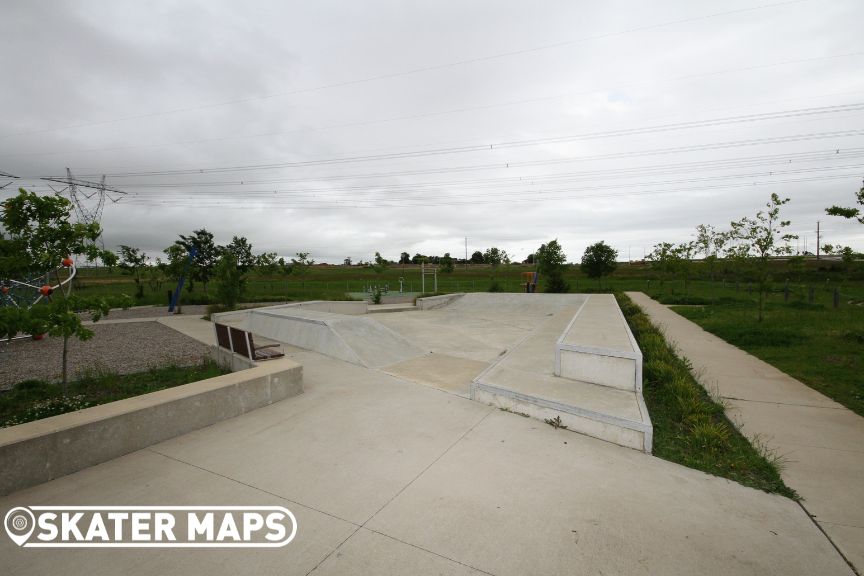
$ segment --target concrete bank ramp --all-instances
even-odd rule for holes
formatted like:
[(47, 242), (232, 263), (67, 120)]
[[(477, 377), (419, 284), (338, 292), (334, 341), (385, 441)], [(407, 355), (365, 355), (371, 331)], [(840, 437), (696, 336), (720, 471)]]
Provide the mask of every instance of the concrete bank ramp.
[(248, 330), (255, 334), (294, 346), (310, 350), (369, 368), (378, 368), (422, 356), (425, 352), (394, 331), (366, 315), (349, 315), (326, 312), (295, 306), (286, 306), (248, 310)]

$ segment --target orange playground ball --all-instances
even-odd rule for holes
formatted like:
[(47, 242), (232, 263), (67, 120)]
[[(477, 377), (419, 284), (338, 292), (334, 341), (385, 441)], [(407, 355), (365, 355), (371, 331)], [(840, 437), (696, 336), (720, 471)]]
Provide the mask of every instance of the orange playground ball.
[(45, 285), (40, 288), (40, 293), (44, 296), (49, 296), (53, 293), (53, 289), (50, 285)]
[(73, 263), (73, 260), (69, 257), (67, 257), (62, 260), (62, 265), (65, 267), (71, 267)]

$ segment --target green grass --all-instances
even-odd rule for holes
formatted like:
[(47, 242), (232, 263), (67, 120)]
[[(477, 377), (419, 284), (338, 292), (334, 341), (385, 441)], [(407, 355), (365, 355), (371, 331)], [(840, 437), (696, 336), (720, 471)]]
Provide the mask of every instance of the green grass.
[(848, 305), (836, 310), (831, 306), (809, 304), (805, 301), (784, 302), (782, 296), (767, 304), (765, 320), (756, 323), (756, 304), (744, 300), (725, 302), (699, 307), (674, 307), (675, 311), (698, 324), (711, 333), (765, 361), (864, 417), (864, 305)]
[(0, 427), (10, 426), (152, 392), (221, 375), (227, 373), (211, 361), (197, 365), (185, 367), (171, 366), (156, 368), (143, 372), (125, 375), (109, 374), (92, 374), (70, 383), (68, 395), (64, 396), (61, 384), (34, 380), (21, 382), (8, 392), (0, 393)]
[(737, 430), (725, 415), (722, 405), (715, 402), (693, 376), (688, 362), (678, 357), (660, 332), (631, 300), (622, 294), (617, 294), (619, 304), (643, 353), (643, 392), (653, 426), (653, 454), (658, 457), (769, 492), (797, 499), (797, 494), (783, 483), (779, 471), (779, 462), (760, 445), (755, 446)]

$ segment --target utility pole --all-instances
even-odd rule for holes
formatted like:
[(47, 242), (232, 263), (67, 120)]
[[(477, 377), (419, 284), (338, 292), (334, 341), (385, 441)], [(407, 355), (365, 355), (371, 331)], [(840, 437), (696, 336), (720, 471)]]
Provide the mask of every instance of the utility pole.
[(817, 221), (817, 228), (816, 233), (817, 237), (816, 258), (818, 261), (820, 258), (820, 247), (821, 243), (820, 228), (820, 221)]

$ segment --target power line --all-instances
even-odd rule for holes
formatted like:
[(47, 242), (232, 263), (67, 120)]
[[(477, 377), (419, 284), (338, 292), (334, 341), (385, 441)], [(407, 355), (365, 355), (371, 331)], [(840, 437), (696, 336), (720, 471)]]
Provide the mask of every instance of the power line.
[(450, 68), (560, 48), (586, 42), (599, 40), (632, 33), (653, 30), (720, 17), (808, 2), (812, 0), (787, 0), (785, 1), (711, 13), (702, 15), (635, 27), (617, 31), (587, 36), (559, 42), (465, 59), (362, 78), (337, 82), (265, 95), (231, 100), (211, 104), (194, 106), (117, 118), (81, 123), (59, 127), (0, 135), (0, 139), (18, 136), (47, 133), (55, 131), (135, 120), (259, 101), (378, 81), (402, 77)]
[[(387, 154), (334, 158), (305, 161), (206, 168), (157, 171), (125, 172), (112, 173), (107, 175), (115, 178), (168, 175), (184, 175), (235, 172), (343, 164), (362, 162), (437, 156), (536, 145), (554, 140), (560, 142), (562, 137), (552, 139), (517, 141), (488, 145), (445, 148)], [(513, 162), (502, 162), (484, 165), (489, 168), (502, 168), (551, 164), (593, 160), (600, 160), (696, 151), (703, 151), (738, 147), (856, 136), (864, 135), (864, 128), (840, 131), (812, 133), (724, 142), (700, 145), (661, 148), (634, 152), (614, 153), (549, 160)], [(582, 138), (595, 138), (592, 134), (567, 137), (572, 141)]]

